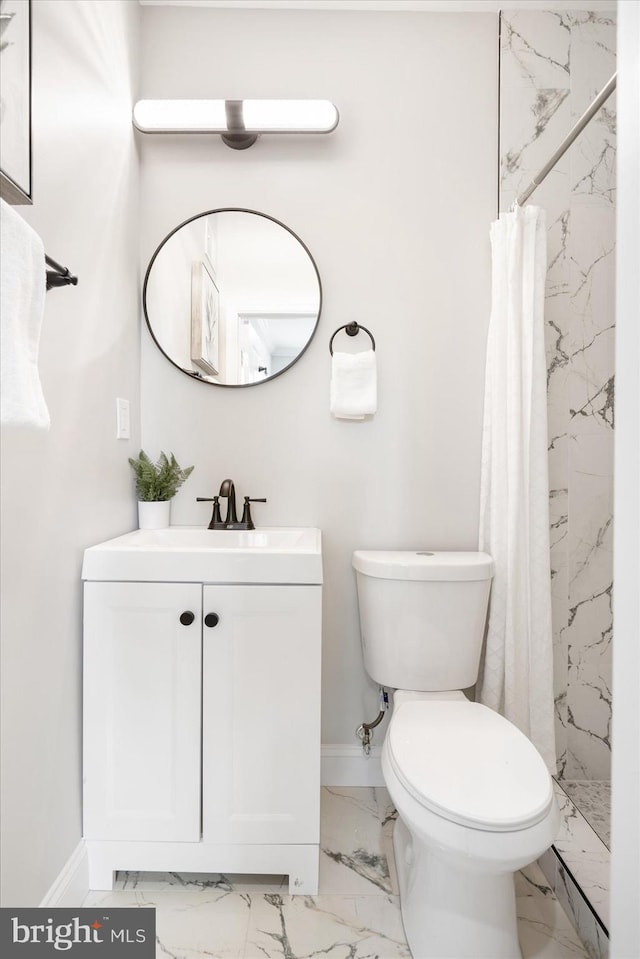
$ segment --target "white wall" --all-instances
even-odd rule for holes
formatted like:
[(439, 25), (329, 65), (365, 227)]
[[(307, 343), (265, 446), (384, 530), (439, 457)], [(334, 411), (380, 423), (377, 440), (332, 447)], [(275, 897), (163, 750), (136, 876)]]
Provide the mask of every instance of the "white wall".
[[(235, 480), (239, 495), (268, 496), (268, 504), (255, 506), (254, 520), (261, 525), (317, 525), (323, 529), (325, 566), (323, 701), (323, 742), (356, 744), (355, 726), (377, 713), (377, 691), (363, 674), (351, 553), (356, 547), (476, 548), (484, 354), (490, 290), (489, 228), (497, 203), (497, 17), (493, 14), (348, 13), (143, 7), (141, 95), (148, 97), (319, 97), (334, 100), (342, 116), (337, 131), (326, 137), (264, 137), (248, 151), (231, 151), (216, 137), (142, 137), (141, 222), (144, 266), (164, 235), (188, 216), (220, 206), (255, 208), (284, 222), (300, 236), (315, 257), (323, 283), (323, 312), (315, 340), (292, 370), (265, 385), (233, 391), (192, 381), (165, 361), (144, 331), (142, 349), (142, 442), (149, 454), (173, 450), (180, 462), (197, 468), (174, 502), (172, 523), (206, 526), (210, 510), (194, 498), (213, 494), (227, 475)], [(369, 327), (376, 337), (379, 368), (379, 413), (366, 423), (336, 421), (329, 415), (329, 340), (336, 327), (355, 319)]]
[(154, 335), (160, 346), (176, 363), (186, 369), (192, 369), (191, 352), (191, 328), (190, 324), (192, 279), (192, 264), (202, 259), (205, 238), (204, 221), (200, 220), (196, 225), (178, 230), (171, 239), (158, 253), (147, 279), (146, 294), (147, 313), (154, 328)]
[(637, 270), (640, 259), (640, 3), (619, 4), (618, 43), (618, 111), (619, 123), (617, 253), (616, 291), (617, 297), (616, 336), (616, 433), (615, 456), (614, 621), (616, 632), (613, 660), (614, 713), (613, 718), (612, 901), (611, 946), (613, 959), (633, 959), (640, 954), (640, 814), (640, 699), (637, 692), (640, 687), (640, 602), (638, 586), (640, 579), (640, 335), (638, 323), (640, 312), (640, 277)]
[[(80, 285), (48, 292), (39, 367), (52, 423), (50, 432), (2, 431), (2, 905), (37, 906), (77, 846), (81, 836), (81, 602), (80, 571), (83, 548), (131, 528), (136, 520), (128, 455), (138, 448), (139, 300), (137, 242), (137, 163), (129, 115), (136, 82), (136, 56), (139, 7), (124, 0), (37, 0), (33, 4), (33, 120), (34, 205), (18, 209), (42, 237), (48, 254), (77, 274)], [(133, 441), (115, 440), (115, 396), (132, 400)]]

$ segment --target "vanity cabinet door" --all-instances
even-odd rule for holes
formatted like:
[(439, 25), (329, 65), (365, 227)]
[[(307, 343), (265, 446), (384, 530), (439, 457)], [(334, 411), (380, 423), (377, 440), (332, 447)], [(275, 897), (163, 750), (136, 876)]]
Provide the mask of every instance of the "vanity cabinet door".
[(291, 586), (232, 585), (203, 587), (203, 840), (208, 843), (319, 843), (320, 760), (321, 586)]
[(197, 842), (200, 838), (201, 620), (201, 584), (86, 582), (84, 590), (84, 838), (95, 840), (177, 840)]

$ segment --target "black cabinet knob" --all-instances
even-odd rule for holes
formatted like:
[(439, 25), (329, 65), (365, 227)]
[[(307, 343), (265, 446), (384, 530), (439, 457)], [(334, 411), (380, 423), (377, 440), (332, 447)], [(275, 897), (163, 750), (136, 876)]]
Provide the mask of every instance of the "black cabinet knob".
[(194, 613), (190, 611), (185, 611), (181, 613), (179, 619), (181, 624), (187, 626), (191, 625), (194, 621), (195, 617)]
[(212, 628), (216, 626), (219, 622), (219, 618), (218, 614), (214, 613), (209, 613), (205, 615), (204, 620), (206, 626)]

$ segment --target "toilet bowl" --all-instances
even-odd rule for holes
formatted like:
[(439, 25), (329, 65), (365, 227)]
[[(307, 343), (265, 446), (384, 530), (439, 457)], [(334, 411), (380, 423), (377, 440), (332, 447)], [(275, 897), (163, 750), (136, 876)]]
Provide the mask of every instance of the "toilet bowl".
[(490, 556), (480, 553), (357, 551), (352, 559), (356, 573), (364, 664), (370, 676), (382, 685), (395, 688), (392, 715), (382, 750), (382, 773), (398, 814), (393, 839), (403, 924), (413, 959), (520, 959), (513, 873), (536, 859), (553, 843), (560, 820), (551, 777), (538, 751), (521, 731), (493, 710), (469, 700), (462, 691), (476, 680), (493, 565)]
[(394, 848), (403, 922), (414, 959), (516, 959), (520, 957), (515, 906), (514, 872), (538, 858), (554, 841), (560, 817), (546, 766), (532, 744), (510, 723), (488, 708), (467, 700), (461, 692), (450, 699), (404, 698), (402, 690), (394, 695), (394, 711), (382, 750), (382, 773), (399, 816), (394, 829)]

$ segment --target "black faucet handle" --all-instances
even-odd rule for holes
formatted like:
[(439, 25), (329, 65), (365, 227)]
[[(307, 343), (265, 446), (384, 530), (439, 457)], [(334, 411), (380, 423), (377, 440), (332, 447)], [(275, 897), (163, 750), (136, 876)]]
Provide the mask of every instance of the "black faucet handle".
[(196, 497), (196, 502), (213, 502), (213, 511), (210, 523), (208, 529), (217, 529), (222, 527), (222, 523), (219, 504), (219, 496), (217, 495), (212, 497)]
[(251, 530), (256, 529), (251, 516), (250, 507), (250, 503), (255, 502), (267, 502), (267, 498), (251, 498), (245, 495), (244, 500), (243, 513), (241, 523), (245, 529)]

